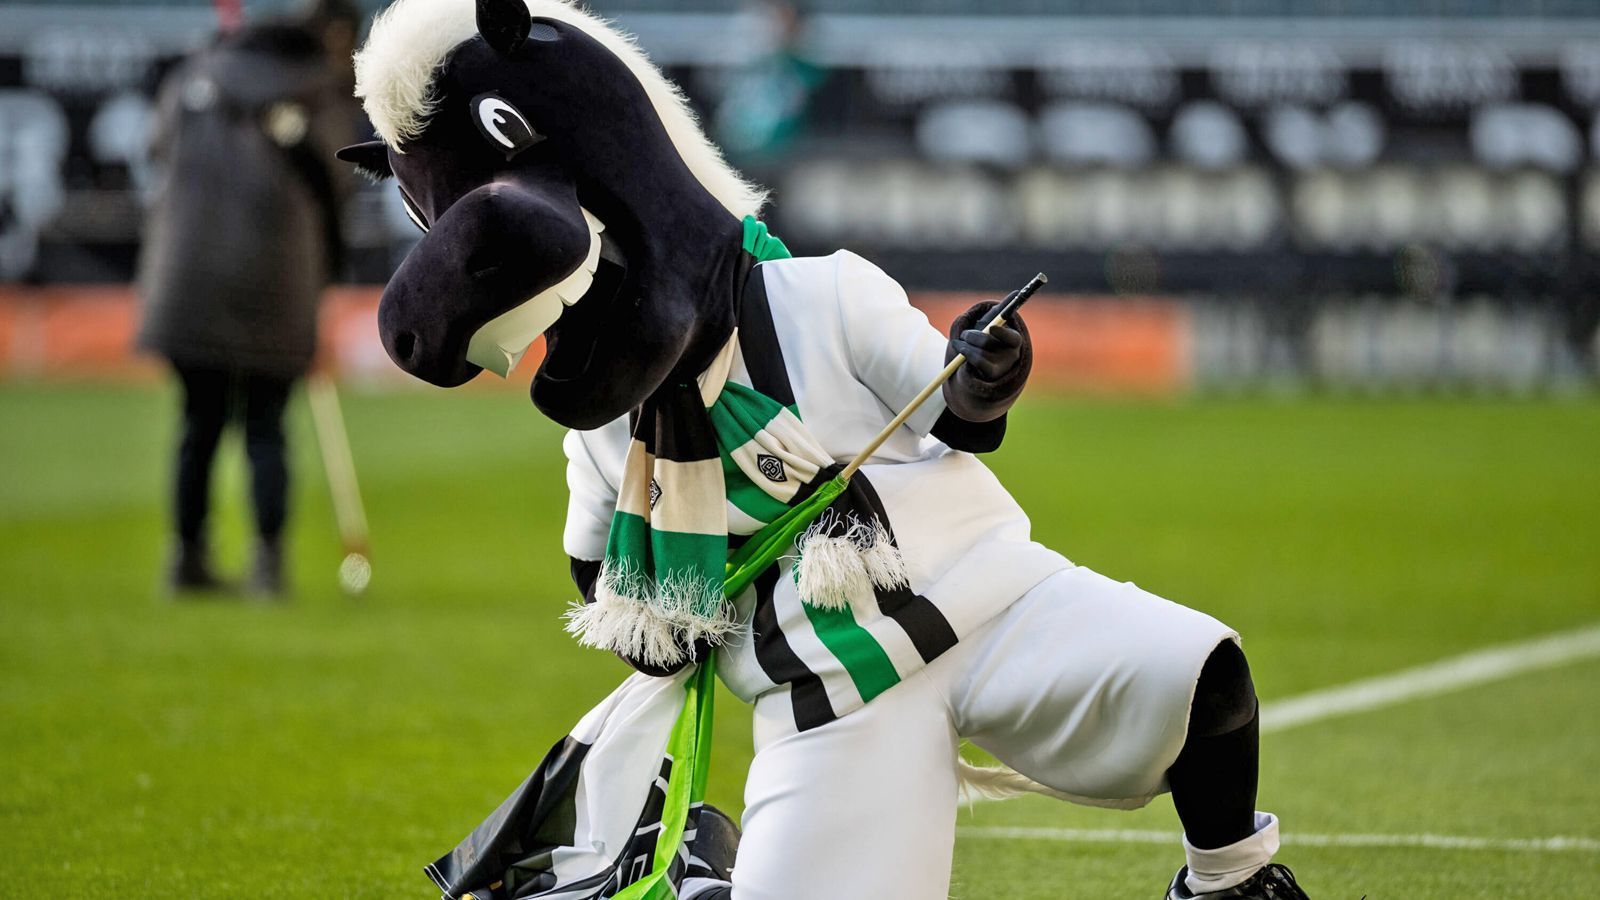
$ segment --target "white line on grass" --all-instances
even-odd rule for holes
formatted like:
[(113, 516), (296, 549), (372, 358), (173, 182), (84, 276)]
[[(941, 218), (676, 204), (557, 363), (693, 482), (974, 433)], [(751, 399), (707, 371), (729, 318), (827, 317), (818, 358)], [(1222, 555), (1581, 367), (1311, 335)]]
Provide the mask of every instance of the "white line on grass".
[[(1525, 852), (1569, 852), (1600, 853), (1600, 840), (1577, 837), (1556, 837), (1532, 839), (1507, 839), (1429, 834), (1320, 834), (1284, 833), (1280, 839), (1284, 845), (1327, 847), (1384, 848), (1415, 848)], [(1182, 838), (1178, 833), (1152, 830), (1088, 829), (1045, 827), (969, 826), (956, 829), (959, 837), (974, 839), (1033, 840), (1081, 843), (1143, 843), (1177, 845)]]
[(1262, 732), (1275, 732), (1318, 721), (1395, 705), (1406, 701), (1443, 694), (1589, 658), (1600, 657), (1600, 625), (1593, 625), (1540, 638), (1479, 650), (1386, 675), (1364, 679), (1262, 705), (1260, 725)]

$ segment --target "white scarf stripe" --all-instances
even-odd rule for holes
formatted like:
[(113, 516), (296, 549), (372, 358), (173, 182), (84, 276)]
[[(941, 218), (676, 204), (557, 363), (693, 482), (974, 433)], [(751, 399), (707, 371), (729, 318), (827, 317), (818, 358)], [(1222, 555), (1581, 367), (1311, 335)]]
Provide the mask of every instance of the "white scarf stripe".
[(716, 356), (697, 380), (704, 406), (710, 408), (720, 396), (727, 382), (735, 359), (738, 353), (738, 330), (735, 326), (730, 337)]
[(657, 499), (647, 518), (654, 530), (724, 536), (728, 531), (727, 517), (717, 505), (704, 503), (704, 497), (720, 495), (724, 489), (720, 458), (689, 462), (655, 459), (654, 465)]
[[(771, 438), (771, 433), (764, 430), (752, 441), (741, 446), (730, 453), (730, 457), (747, 479), (761, 487), (764, 492), (786, 504), (792, 501), (799, 489), (816, 477), (819, 470), (815, 463), (803, 457), (778, 449), (779, 443)], [(775, 467), (771, 460), (777, 460), (782, 467)]]
[(652, 458), (649, 454), (644, 452), (642, 444), (634, 439), (625, 460), (622, 478), (622, 489), (618, 492), (616, 508), (617, 512), (632, 514), (647, 519), (651, 516), (648, 504), (648, 492), (635, 489), (635, 485), (648, 483)]

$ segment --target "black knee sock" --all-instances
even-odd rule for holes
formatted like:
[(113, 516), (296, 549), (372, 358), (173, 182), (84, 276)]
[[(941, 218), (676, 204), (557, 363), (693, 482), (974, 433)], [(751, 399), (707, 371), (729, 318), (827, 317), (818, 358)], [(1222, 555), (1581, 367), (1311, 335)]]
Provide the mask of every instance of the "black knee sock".
[(1167, 774), (1174, 802), (1188, 841), (1199, 849), (1218, 849), (1253, 835), (1259, 761), (1257, 703), (1244, 654), (1231, 641), (1218, 648), (1204, 667), (1197, 687), (1186, 744)]

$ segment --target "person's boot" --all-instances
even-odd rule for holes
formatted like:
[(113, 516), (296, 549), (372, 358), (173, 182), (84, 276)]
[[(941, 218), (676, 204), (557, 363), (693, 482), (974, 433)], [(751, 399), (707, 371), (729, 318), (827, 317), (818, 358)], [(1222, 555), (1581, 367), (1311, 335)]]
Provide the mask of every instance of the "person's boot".
[(740, 838), (740, 830), (729, 816), (708, 804), (701, 807), (696, 821), (694, 837), (688, 844), (690, 858), (684, 874), (681, 894), (688, 900), (729, 900), (732, 892), (731, 877)]
[(1189, 890), (1186, 883), (1187, 867), (1181, 868), (1171, 883), (1166, 894), (1166, 900), (1309, 900), (1308, 895), (1298, 885), (1292, 872), (1282, 864), (1270, 863), (1241, 884), (1219, 891), (1196, 894)]
[(201, 540), (179, 542), (175, 545), (169, 564), (166, 580), (167, 593), (176, 598), (185, 598), (195, 594), (224, 590), (227, 586), (211, 569), (207, 545)]
[(280, 539), (261, 539), (256, 546), (255, 559), (249, 586), (251, 594), (263, 599), (274, 600), (282, 599), (285, 593), (282, 546)]

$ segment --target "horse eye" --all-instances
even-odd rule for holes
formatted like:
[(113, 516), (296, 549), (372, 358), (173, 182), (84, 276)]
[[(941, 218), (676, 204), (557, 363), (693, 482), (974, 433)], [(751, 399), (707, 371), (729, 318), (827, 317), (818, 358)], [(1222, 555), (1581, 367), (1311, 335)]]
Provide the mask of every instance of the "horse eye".
[(421, 213), (414, 205), (411, 199), (401, 190), (400, 195), (405, 212), (413, 223), (425, 234), (429, 232), (429, 227)]
[(507, 161), (531, 147), (545, 140), (545, 136), (534, 130), (523, 113), (508, 101), (492, 92), (476, 96), (472, 102), (473, 120), (481, 135), (504, 154)]

